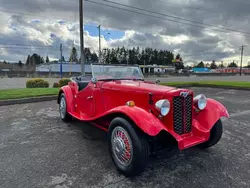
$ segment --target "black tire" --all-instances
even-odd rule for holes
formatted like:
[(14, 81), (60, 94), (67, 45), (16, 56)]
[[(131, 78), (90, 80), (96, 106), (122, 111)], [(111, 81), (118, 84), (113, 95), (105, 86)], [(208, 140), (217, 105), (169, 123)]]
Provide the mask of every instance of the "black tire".
[[(60, 96), (59, 103), (59, 111), (61, 119), (65, 122), (68, 122), (72, 120), (72, 116), (67, 112), (67, 107), (65, 94), (63, 92)], [(66, 111), (62, 112), (61, 107), (61, 101), (64, 100), (65, 102), (65, 110)]]
[(208, 141), (197, 146), (200, 147), (198, 148), (205, 149), (213, 146), (219, 142), (222, 136), (223, 130), (223, 126), (221, 120), (218, 120), (215, 124), (211, 130), (210, 135), (210, 137)]
[[(149, 145), (143, 134), (133, 128), (134, 125), (130, 123), (125, 119), (120, 117), (116, 117), (110, 124), (110, 125), (107, 136), (108, 136), (108, 141), (109, 151), (112, 159), (118, 171), (128, 177), (140, 175), (144, 170), (147, 164), (150, 150), (149, 149)], [(126, 165), (121, 164), (121, 163), (113, 150), (113, 147), (112, 142), (114, 143), (115, 138), (114, 140), (112, 137), (112, 133), (116, 131), (116, 129), (120, 129), (125, 130), (132, 144), (132, 154), (130, 157), (130, 164)]]

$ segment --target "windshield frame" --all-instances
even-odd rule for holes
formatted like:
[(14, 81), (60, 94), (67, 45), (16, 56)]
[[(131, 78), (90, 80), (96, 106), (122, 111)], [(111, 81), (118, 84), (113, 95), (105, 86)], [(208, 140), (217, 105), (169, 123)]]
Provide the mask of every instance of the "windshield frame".
[[(144, 80), (144, 76), (142, 71), (139, 65), (134, 65), (118, 64), (102, 64), (98, 63), (96, 64), (91, 64), (91, 66), (92, 78), (97, 80), (98, 81), (104, 81), (121, 80), (142, 80), (142, 81)], [(102, 78), (97, 78), (99, 77), (95, 74), (98, 72), (94, 71), (94, 67), (98, 67), (98, 66), (103, 68), (104, 67), (109, 67), (113, 68), (115, 67), (124, 68), (122, 67), (127, 68), (134, 68), (138, 74), (139, 77), (135, 77), (134, 79), (131, 75), (131, 78), (127, 77), (123, 77), (117, 78), (114, 77), (110, 78), (112, 77)], [(106, 76), (105, 74), (102, 76)]]

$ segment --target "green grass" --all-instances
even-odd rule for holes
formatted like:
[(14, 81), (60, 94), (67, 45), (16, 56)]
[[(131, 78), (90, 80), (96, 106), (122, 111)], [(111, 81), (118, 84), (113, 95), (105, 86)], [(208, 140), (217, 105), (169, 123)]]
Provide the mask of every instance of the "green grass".
[(6, 89), (0, 90), (0, 100), (15, 99), (28, 98), (33, 97), (46, 96), (57, 95), (59, 90), (58, 88), (23, 88), (21, 89)]
[(179, 85), (183, 86), (193, 84), (198, 85), (196, 86), (202, 85), (206, 85), (210, 86), (208, 85), (219, 86), (226, 86), (237, 87), (246, 88), (250, 88), (250, 82), (242, 81), (198, 81), (196, 82), (173, 82), (165, 83), (161, 83), (162, 85), (173, 86), (181, 86)]
[[(59, 90), (59, 88), (24, 88), (22, 89), (6, 89), (0, 90), (0, 100), (15, 99), (26, 98), (33, 97), (46, 96), (57, 95)], [(196, 86), (202, 85), (225, 86), (237, 87), (246, 88), (250, 88), (250, 82), (246, 82), (240, 81), (242, 82), (226, 81), (199, 81), (195, 82), (177, 82), (161, 83), (161, 85), (174, 86), (174, 87), (183, 86), (191, 84), (196, 84)]]

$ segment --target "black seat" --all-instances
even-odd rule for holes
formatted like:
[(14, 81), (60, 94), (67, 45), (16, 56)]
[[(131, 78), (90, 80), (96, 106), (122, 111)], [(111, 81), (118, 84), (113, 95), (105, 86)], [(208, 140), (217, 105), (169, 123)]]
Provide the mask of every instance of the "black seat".
[(78, 90), (80, 91), (87, 87), (87, 86), (89, 83), (91, 79), (91, 76), (86, 76), (88, 75), (84, 76), (72, 77), (72, 81), (73, 80), (78, 84), (79, 88)]
[(79, 91), (84, 90), (82, 89), (86, 88), (89, 83), (89, 81), (79, 81), (77, 82), (79, 87)]

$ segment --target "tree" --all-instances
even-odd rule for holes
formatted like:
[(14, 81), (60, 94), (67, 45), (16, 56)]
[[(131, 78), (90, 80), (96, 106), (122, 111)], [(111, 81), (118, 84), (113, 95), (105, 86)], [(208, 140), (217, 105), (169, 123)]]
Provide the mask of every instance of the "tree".
[(30, 63), (30, 56), (29, 54), (26, 61), (26, 65), (29, 65)]
[(49, 63), (50, 61), (48, 56), (46, 56), (46, 63)]
[(18, 62), (18, 66), (21, 67), (23, 66), (23, 64), (21, 60)]
[(225, 67), (223, 63), (223, 60), (219, 66), (219, 68), (224, 68)]
[(91, 60), (91, 53), (90, 48), (86, 48), (84, 50), (85, 56), (85, 60), (88, 64)]
[(202, 61), (195, 67), (198, 68), (205, 68), (205, 66), (203, 62)]
[[(116, 63), (127, 64), (127, 62), (130, 64), (151, 65), (149, 64), (166, 65), (173, 65), (173, 61), (175, 58), (174, 54), (172, 52), (165, 50), (160, 50), (149, 48), (140, 49), (139, 47), (135, 47), (128, 49), (127, 49), (123, 46), (121, 47), (116, 48), (108, 49), (110, 48), (104, 49), (102, 51), (102, 59), (104, 63), (108, 64), (112, 63), (112, 64)], [(91, 54), (91, 59), (97, 60), (96, 55), (95, 53)], [(182, 62), (183, 61), (179, 53), (176, 57), (176, 58), (180, 58), (177, 60)], [(183, 63), (180, 63), (180, 67), (182, 68), (184, 67)], [(84, 52), (87, 53), (89, 52)]]
[(218, 68), (217, 65), (216, 66), (214, 59), (210, 66), (211, 69), (217, 69)]
[(78, 62), (78, 58), (77, 51), (75, 47), (73, 47), (71, 51), (71, 54), (69, 60), (71, 62)]
[(171, 65), (174, 63), (172, 62), (174, 58), (174, 54), (172, 52), (166, 51), (165, 52), (166, 56), (165, 54), (165, 59), (166, 65)]
[(236, 63), (234, 61), (228, 65), (228, 67), (233, 68), (237, 68), (238, 67)]
[(181, 58), (180, 54), (177, 54), (175, 59), (178, 60), (176, 59), (180, 60)]
[(42, 64), (45, 63), (44, 58), (40, 56), (39, 55), (40, 59), (40, 63), (38, 64)]
[(92, 53), (91, 54), (91, 61), (94, 62), (98, 62), (98, 57), (96, 53), (94, 52)]
[(62, 60), (62, 62), (66, 62), (64, 56), (61, 57), (63, 58), (58, 60), (61, 62)]

